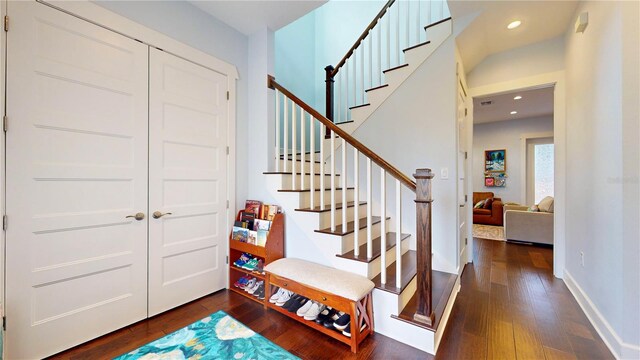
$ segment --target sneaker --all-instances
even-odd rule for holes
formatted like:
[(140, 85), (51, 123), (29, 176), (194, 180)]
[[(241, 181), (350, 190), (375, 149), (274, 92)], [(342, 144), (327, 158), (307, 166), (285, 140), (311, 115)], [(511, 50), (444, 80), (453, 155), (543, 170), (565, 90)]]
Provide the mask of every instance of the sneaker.
[(326, 307), (318, 316), (315, 320), (316, 323), (322, 325), (327, 318), (334, 315), (336, 312), (336, 310), (330, 307)]
[(275, 303), (276, 305), (277, 306), (282, 307), (285, 303), (289, 301), (292, 296), (294, 295), (293, 292), (286, 290), (284, 290), (284, 291), (278, 298)]
[(254, 296), (258, 296), (261, 291), (264, 293), (264, 281), (261, 281), (257, 287), (257, 289), (251, 294)]
[(262, 259), (258, 260), (257, 264), (254, 270), (255, 271), (261, 273), (263, 275), (265, 274), (264, 269), (264, 264), (262, 260), (260, 260)]
[(315, 303), (312, 301), (308, 301), (298, 309), (297, 310), (296, 312), (297, 316), (303, 317), (312, 306)]
[[(351, 337), (350, 326), (347, 326), (342, 332), (342, 334), (348, 337)], [(366, 325), (367, 324), (363, 324), (360, 329), (360, 333), (361, 332), (365, 329)]]
[(307, 320), (312, 321), (316, 319), (321, 312), (325, 309), (325, 305), (317, 302), (314, 302), (312, 306), (310, 308), (304, 315), (304, 319)]
[(326, 319), (323, 323), (323, 326), (326, 328), (331, 329), (335, 329), (334, 324), (334, 322), (340, 318), (344, 313), (340, 312), (336, 312), (331, 316)]
[(233, 285), (238, 288), (240, 288), (246, 284), (250, 279), (251, 278), (249, 275), (245, 275), (236, 281)]
[(244, 253), (243, 253), (240, 258), (236, 260), (233, 264), (238, 267), (243, 267), (251, 258), (250, 254)]
[(256, 258), (252, 258), (254, 259), (251, 259), (243, 265), (241, 266), (242, 268), (247, 270), (252, 271), (256, 268), (257, 265), (259, 260)]
[(255, 296), (260, 300), (264, 300), (265, 298), (265, 290), (263, 285), (259, 290), (254, 293), (254, 297)]
[(336, 329), (340, 330), (344, 330), (345, 328), (349, 326), (350, 322), (350, 315), (346, 314), (344, 314), (338, 318), (339, 319), (335, 321), (333, 325)]
[(286, 290), (279, 288), (277, 292), (276, 292), (270, 297), (269, 302), (275, 304), (278, 299)]
[(259, 281), (255, 278), (252, 278), (241, 288), (244, 289), (245, 291), (249, 291), (252, 287), (254, 287), (257, 281)]
[(261, 286), (264, 286), (264, 281), (257, 281), (253, 287), (246, 291), (250, 294), (254, 294)]
[(299, 301), (302, 299), (301, 295), (295, 294), (293, 294), (289, 300), (283, 305), (283, 309), (289, 310), (290, 307), (294, 305)]
[(300, 297), (295, 303), (290, 306), (287, 310), (292, 313), (297, 313), (298, 310), (309, 303), (313, 302), (312, 301), (305, 297)]

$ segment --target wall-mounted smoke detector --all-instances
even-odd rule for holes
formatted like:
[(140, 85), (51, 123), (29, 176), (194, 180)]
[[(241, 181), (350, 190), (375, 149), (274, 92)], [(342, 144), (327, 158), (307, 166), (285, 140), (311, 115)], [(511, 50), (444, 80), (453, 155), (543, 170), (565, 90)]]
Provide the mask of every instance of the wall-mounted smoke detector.
[(482, 106), (486, 106), (494, 104), (493, 103), (493, 101), (489, 100), (485, 100), (487, 101), (481, 101), (480, 105)]

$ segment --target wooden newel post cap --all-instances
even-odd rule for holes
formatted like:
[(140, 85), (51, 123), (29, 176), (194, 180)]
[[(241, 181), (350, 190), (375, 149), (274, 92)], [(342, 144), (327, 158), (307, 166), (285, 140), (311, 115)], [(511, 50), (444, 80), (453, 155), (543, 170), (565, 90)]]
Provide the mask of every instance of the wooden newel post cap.
[(267, 78), (267, 87), (272, 90), (275, 89), (273, 82), (275, 81), (275, 77), (272, 75), (268, 75)]
[(333, 79), (333, 75), (334, 67), (331, 65), (329, 65), (324, 68), (326, 75), (326, 81), (334, 81)]
[(435, 176), (431, 169), (426, 168), (424, 169), (417, 169), (414, 175), (413, 175), (416, 180), (416, 203), (429, 203), (433, 201), (431, 195), (431, 181)]

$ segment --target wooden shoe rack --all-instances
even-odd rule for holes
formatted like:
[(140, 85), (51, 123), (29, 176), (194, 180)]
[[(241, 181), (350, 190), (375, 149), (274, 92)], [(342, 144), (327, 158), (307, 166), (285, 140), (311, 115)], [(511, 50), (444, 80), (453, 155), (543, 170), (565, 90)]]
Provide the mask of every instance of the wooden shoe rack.
[[(258, 302), (265, 306), (268, 302), (268, 296), (263, 301), (239, 288), (234, 287), (234, 283), (247, 274), (260, 280), (265, 281), (265, 288), (267, 284), (266, 276), (254, 271), (247, 270), (236, 266), (233, 264), (243, 253), (247, 253), (262, 260), (264, 265), (266, 265), (284, 256), (284, 214), (279, 213), (275, 215), (264, 247), (243, 242), (237, 240), (233, 240), (231, 234), (229, 237), (229, 290)], [(240, 211), (235, 219), (240, 221)]]

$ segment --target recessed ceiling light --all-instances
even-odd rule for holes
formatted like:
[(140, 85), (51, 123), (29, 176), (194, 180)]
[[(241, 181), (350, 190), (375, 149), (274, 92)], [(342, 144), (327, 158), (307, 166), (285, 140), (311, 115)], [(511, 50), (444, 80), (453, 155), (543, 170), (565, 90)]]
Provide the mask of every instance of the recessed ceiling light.
[(511, 111), (510, 114), (513, 115), (517, 114), (517, 111)]
[(522, 96), (518, 95), (519, 96), (515, 96), (514, 99), (514, 100), (518, 100), (522, 99)]
[(507, 28), (510, 29), (514, 29), (520, 26), (521, 25), (521, 21), (520, 20), (516, 20), (508, 24)]

